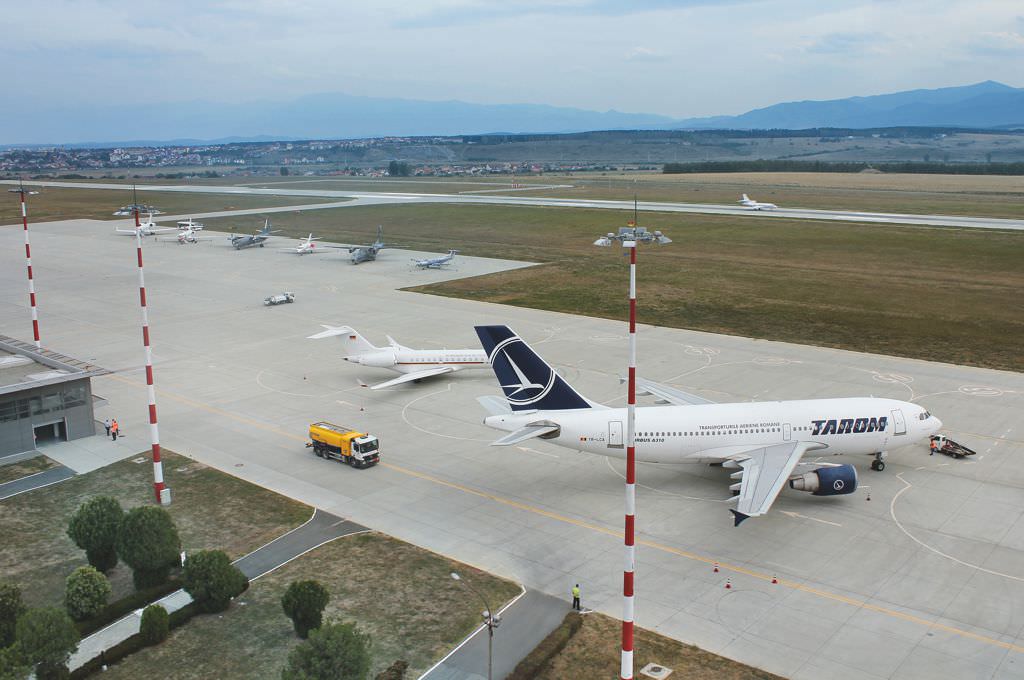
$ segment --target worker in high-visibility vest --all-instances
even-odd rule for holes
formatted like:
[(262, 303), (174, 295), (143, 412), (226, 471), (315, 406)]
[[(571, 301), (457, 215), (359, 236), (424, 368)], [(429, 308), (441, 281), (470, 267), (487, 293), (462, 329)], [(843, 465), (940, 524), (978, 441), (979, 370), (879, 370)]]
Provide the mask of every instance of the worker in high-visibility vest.
[(574, 610), (581, 611), (580, 600), (580, 587), (578, 583), (572, 588), (572, 594), (573, 600), (572, 607)]
[(937, 440), (933, 438), (930, 441), (930, 455), (933, 456), (935, 452), (938, 447)]
[(110, 429), (111, 431), (112, 441), (116, 441), (119, 433), (119, 425), (116, 418), (112, 420)]

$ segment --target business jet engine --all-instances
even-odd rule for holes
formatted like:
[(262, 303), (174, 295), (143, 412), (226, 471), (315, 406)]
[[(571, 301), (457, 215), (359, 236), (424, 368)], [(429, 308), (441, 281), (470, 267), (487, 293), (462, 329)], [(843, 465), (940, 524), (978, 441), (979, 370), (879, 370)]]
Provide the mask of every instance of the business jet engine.
[(352, 363), (357, 363), (365, 366), (381, 368), (388, 368), (396, 365), (396, 358), (394, 352), (390, 351), (378, 351), (344, 357), (345, 360)]
[(822, 467), (810, 472), (794, 477), (789, 480), (790, 489), (805, 491), (817, 496), (825, 496), (850, 494), (857, 490), (858, 482), (856, 468), (852, 465), (847, 464), (836, 466)]

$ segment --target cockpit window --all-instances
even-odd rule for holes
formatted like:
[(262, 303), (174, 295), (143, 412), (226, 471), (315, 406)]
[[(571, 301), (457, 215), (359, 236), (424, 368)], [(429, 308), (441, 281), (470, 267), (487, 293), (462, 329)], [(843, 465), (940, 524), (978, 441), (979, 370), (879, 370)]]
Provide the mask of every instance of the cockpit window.
[(919, 415), (919, 420), (926, 420), (931, 416), (930, 412), (926, 411), (925, 411), (920, 414)]

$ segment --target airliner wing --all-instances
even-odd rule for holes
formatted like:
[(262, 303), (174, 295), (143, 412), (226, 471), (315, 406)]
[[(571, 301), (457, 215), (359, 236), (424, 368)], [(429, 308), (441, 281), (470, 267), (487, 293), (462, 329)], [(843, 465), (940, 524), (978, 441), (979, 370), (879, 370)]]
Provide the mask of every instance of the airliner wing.
[(807, 449), (806, 443), (797, 442), (772, 445), (751, 450), (743, 454), (732, 456), (733, 460), (742, 468), (741, 472), (733, 474), (742, 475), (739, 492), (737, 509), (731, 511), (734, 516), (734, 527), (749, 517), (762, 515), (767, 512)]
[(688, 405), (711, 404), (715, 402), (689, 393), (638, 377), (636, 380), (638, 394), (645, 395), (650, 395), (656, 397), (659, 403), (669, 403), (677, 405)]
[(412, 381), (453, 372), (456, 368), (452, 366), (442, 366), (412, 373), (403, 374), (397, 378), (378, 384), (371, 386), (370, 389), (376, 390)]

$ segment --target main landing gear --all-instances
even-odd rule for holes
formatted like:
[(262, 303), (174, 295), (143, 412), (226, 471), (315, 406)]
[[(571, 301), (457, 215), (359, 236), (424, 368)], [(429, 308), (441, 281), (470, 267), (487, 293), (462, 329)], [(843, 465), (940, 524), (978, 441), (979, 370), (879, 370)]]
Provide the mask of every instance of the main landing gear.
[(870, 466), (872, 470), (880, 472), (885, 470), (886, 465), (884, 459), (886, 456), (886, 452), (875, 452), (875, 460), (873, 460)]

